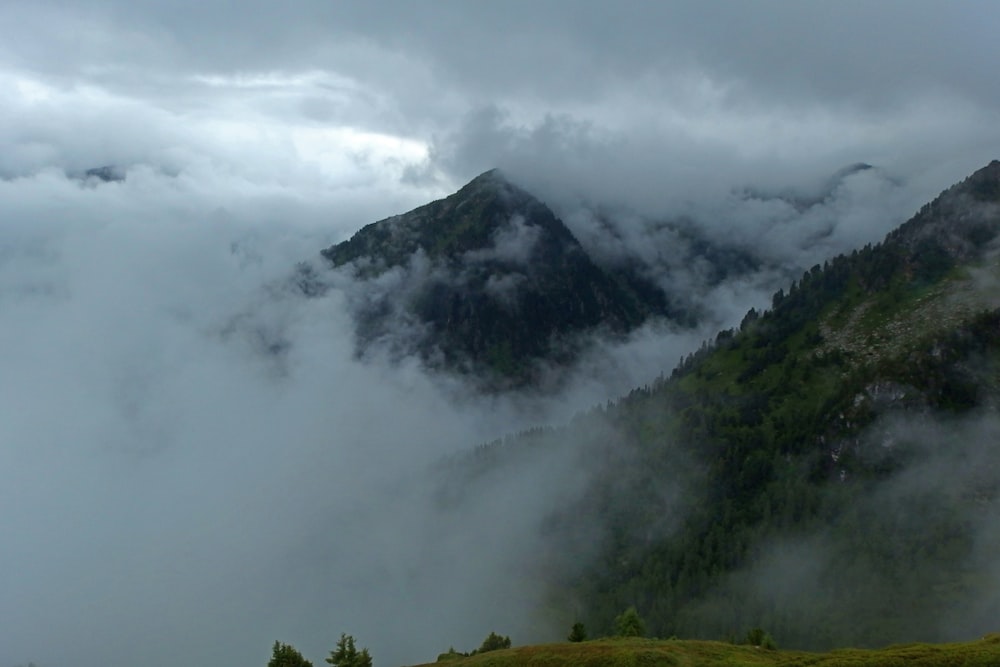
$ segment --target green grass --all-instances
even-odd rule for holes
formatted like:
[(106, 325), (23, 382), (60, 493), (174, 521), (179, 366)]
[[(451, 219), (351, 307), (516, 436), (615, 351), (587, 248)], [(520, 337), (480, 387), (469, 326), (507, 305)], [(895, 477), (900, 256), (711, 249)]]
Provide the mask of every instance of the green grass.
[(1000, 635), (989, 635), (983, 639), (963, 643), (941, 644), (906, 644), (876, 650), (844, 649), (823, 653), (778, 650), (773, 651), (721, 642), (684, 640), (606, 639), (577, 643), (546, 644), (511, 648), (448, 661), (449, 667), (642, 667), (665, 666), (690, 667), (742, 667), (767, 666), (790, 667), (992, 667), (1000, 664)]

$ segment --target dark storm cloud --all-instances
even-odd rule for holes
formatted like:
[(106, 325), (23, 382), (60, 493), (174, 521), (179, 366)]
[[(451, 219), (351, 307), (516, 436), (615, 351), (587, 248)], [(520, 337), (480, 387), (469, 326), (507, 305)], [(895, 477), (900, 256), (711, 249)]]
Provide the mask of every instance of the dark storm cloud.
[[(823, 3), (819, 5), (781, 2), (614, 3), (576, 2), (571, 10), (562, 2), (465, 3), (451, 0), (428, 7), (405, 2), (346, 3), (300, 2), (286, 7), (260, 0), (241, 3), (180, 1), (168, 3), (140, 2), (42, 2), (7, 8), (8, 50), (20, 53), (22, 62), (41, 62), (51, 70), (81, 71), (96, 60), (128, 66), (127, 53), (142, 65), (223, 71), (313, 68), (331, 64), (360, 66), (344, 53), (352, 48), (363, 54), (366, 43), (386, 51), (412, 54), (461, 88), (491, 95), (506, 90), (515, 95), (531, 92), (549, 98), (599, 99), (610, 83), (632, 81), (651, 73), (668, 77), (675, 72), (692, 71), (727, 84), (760, 88), (761, 99), (836, 100), (892, 105), (900, 92), (924, 94), (930, 84), (961, 92), (973, 99), (997, 101), (991, 64), (999, 54), (991, 32), (997, 10), (988, 3), (950, 3), (918, 1)], [(53, 52), (48, 39), (33, 41), (17, 26), (40, 30), (43, 37), (77, 37)]]
[(650, 108), (685, 109), (695, 114), (705, 101), (696, 88), (711, 88), (723, 107), (742, 114), (763, 109), (792, 116), (815, 107), (903, 113), (911, 102), (933, 96), (958, 99), (996, 111), (1000, 104), (991, 67), (1000, 53), (989, 28), (997, 21), (997, 9), (986, 3), (901, 2), (808, 4), (780, 2), (617, 3), (579, 2), (570, 10), (562, 2), (436, 3), (429, 7), (403, 2), (351, 3), (302, 2), (287, 6), (255, 0), (237, 5), (226, 2), (45, 2), (8, 6), (4, 11), (4, 61), (17, 68), (141, 88), (140, 79), (214, 73), (333, 71), (358, 79), (392, 97), (398, 113), (445, 120), (441, 113), (478, 103), (531, 105), (540, 110), (604, 104), (614, 93), (630, 93)]

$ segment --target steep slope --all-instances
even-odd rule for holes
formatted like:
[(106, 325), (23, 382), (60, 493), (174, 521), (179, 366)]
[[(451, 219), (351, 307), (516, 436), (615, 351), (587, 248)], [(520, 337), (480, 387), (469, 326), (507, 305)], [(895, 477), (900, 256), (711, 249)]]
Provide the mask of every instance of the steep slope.
[(360, 348), (382, 343), (399, 355), (417, 353), (430, 365), (480, 376), (490, 386), (520, 385), (537, 379), (542, 364), (567, 364), (577, 352), (583, 337), (590, 334), (621, 335), (655, 315), (676, 317), (662, 291), (633, 272), (606, 270), (594, 263), (563, 223), (543, 204), (493, 170), (479, 176), (455, 194), (406, 213), (364, 227), (349, 240), (322, 251), (334, 267), (349, 266), (359, 285), (354, 291)]
[[(993, 559), (1000, 530), (1000, 417), (1000, 280), (1000, 162), (994, 162), (938, 197), (883, 242), (813, 268), (787, 291), (776, 293), (769, 313), (749, 312), (739, 331), (726, 331), (680, 364), (670, 377), (577, 419), (564, 429), (511, 441), (489, 452), (494, 465), (526, 448), (561, 447), (576, 454), (578, 465), (590, 471), (591, 483), (575, 505), (555, 510), (542, 524), (553, 545), (547, 567), (555, 605), (575, 610), (597, 632), (609, 632), (613, 617), (633, 603), (647, 619), (652, 635), (716, 638), (741, 635), (750, 627), (765, 626), (782, 645), (811, 648), (953, 638), (988, 631), (1000, 610), (1000, 572)], [(473, 489), (481, 460), (467, 477)]]

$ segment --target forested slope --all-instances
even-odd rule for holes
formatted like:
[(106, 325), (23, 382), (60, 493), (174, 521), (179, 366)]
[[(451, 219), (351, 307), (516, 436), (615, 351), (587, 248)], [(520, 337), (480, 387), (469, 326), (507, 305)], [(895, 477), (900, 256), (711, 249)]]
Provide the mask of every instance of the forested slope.
[(532, 433), (479, 451), (479, 467), (500, 466), (534, 448), (563, 447), (592, 477), (579, 501), (556, 511), (544, 522), (553, 548), (541, 556), (553, 593), (553, 608), (584, 620), (598, 632), (609, 630), (614, 616), (635, 603), (654, 635), (717, 638), (741, 635), (750, 627), (765, 626), (784, 646), (811, 648), (967, 637), (987, 630), (1000, 610), (999, 575), (991, 555), (997, 545), (1000, 429), (996, 415), (1000, 369), (1000, 298), (996, 238), (1000, 225), (1000, 162), (994, 162), (941, 195), (883, 241), (809, 270), (787, 291), (776, 294), (770, 312), (749, 312), (738, 330), (727, 331), (679, 364), (671, 375), (580, 417), (563, 429)]

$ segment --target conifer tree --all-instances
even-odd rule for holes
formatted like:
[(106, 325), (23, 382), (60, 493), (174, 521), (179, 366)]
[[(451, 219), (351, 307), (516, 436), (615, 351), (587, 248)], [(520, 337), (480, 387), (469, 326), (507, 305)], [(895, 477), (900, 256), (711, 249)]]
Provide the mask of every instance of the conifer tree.
[(621, 637), (641, 637), (645, 636), (645, 624), (635, 607), (631, 606), (615, 619), (616, 634)]
[(363, 648), (360, 652), (356, 648), (355, 641), (352, 635), (342, 634), (335, 650), (331, 651), (331, 655), (324, 660), (334, 667), (372, 667), (372, 658), (367, 648)]
[(476, 653), (482, 653), (495, 650), (506, 649), (511, 647), (511, 641), (509, 636), (501, 636), (492, 631), (484, 641)]
[(302, 654), (292, 646), (275, 641), (272, 650), (272, 656), (267, 667), (312, 667), (312, 663), (304, 658)]

